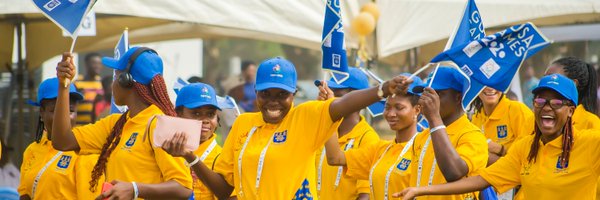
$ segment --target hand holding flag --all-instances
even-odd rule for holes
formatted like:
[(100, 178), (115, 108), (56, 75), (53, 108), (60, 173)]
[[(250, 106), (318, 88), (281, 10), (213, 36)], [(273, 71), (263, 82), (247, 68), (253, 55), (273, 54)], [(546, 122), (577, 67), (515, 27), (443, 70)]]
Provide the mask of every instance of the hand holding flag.
[(544, 37), (532, 23), (526, 23), (511, 27), (492, 35), (487, 36), (481, 39), (458, 45), (447, 50), (438, 55), (431, 60), (432, 63), (445, 63), (457, 68), (469, 78), (470, 82), (470, 88), (463, 92), (463, 108), (466, 108), (486, 86), (490, 87), (503, 92), (507, 92), (511, 82), (523, 61), (536, 53), (551, 43), (550, 41)]

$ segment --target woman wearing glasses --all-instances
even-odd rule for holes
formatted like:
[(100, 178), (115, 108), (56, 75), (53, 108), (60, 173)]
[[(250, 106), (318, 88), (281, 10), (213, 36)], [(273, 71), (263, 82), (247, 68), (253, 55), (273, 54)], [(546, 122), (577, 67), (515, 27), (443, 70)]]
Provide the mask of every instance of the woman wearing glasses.
[(597, 147), (600, 142), (600, 135), (597, 130), (582, 130), (574, 129), (571, 122), (578, 100), (578, 95), (575, 83), (565, 76), (558, 74), (552, 74), (542, 78), (539, 84), (533, 91), (535, 96), (534, 101), (535, 127), (534, 134), (515, 142), (507, 154), (489, 167), (481, 171), (479, 176), (475, 176), (463, 179), (450, 183), (418, 188), (408, 188), (394, 196), (412, 200), (415, 196), (431, 195), (456, 194), (480, 190), (489, 186), (495, 187), (500, 193), (520, 184), (524, 199), (595, 199), (595, 190), (600, 170), (600, 163), (596, 161), (600, 156), (600, 148)]

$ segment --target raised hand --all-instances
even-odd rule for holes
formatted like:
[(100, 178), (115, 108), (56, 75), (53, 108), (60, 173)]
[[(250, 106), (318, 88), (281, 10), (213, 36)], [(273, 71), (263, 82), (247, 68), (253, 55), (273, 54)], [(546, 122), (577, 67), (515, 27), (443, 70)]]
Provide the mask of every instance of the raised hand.
[(187, 136), (183, 133), (176, 133), (172, 138), (164, 142), (162, 147), (161, 148), (171, 155), (175, 157), (184, 157), (189, 155), (193, 155), (193, 151), (188, 151), (185, 149), (185, 145), (187, 140)]
[(329, 99), (334, 98), (334, 94), (332, 90), (328, 87), (327, 82), (328, 81), (321, 81), (322, 84), (318, 86), (319, 90), (319, 94), (317, 98), (317, 100), (324, 101)]
[(422, 109), (421, 112), (430, 123), (437, 120), (442, 120), (439, 118), (441, 118), (439, 113), (440, 107), (440, 102), (439, 97), (435, 90), (429, 87), (425, 88), (418, 102)]
[(56, 70), (58, 79), (61, 86), (65, 84), (66, 80), (72, 80), (75, 76), (75, 67), (72, 54), (68, 52), (62, 53), (62, 57), (61, 61), (57, 64)]

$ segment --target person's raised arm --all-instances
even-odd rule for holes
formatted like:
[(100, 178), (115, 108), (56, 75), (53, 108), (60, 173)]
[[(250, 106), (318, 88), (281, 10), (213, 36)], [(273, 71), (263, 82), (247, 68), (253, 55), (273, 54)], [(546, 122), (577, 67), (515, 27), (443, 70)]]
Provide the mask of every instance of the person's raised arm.
[[(330, 104), (329, 109), (330, 116), (333, 121), (337, 121), (348, 114), (356, 112), (382, 99), (377, 95), (379, 88), (377, 86), (366, 89), (353, 91), (347, 94), (342, 97), (336, 99)], [(406, 94), (408, 87), (413, 81), (407, 77), (403, 76), (397, 76), (383, 83), (382, 84), (383, 97), (393, 94)]]
[(433, 195), (443, 195), (462, 194), (481, 190), (491, 185), (488, 182), (480, 176), (475, 176), (466, 178), (453, 182), (444, 184), (427, 186), (428, 187), (419, 187), (417, 188), (413, 187), (407, 188), (402, 191), (398, 193), (394, 193), (392, 196), (396, 198), (402, 197), (403, 200), (411, 200), (418, 196)]
[[(219, 199), (225, 199), (229, 198), (233, 190), (233, 186), (228, 184), (223, 176), (217, 173), (212, 170), (202, 162), (200, 160), (190, 167), (198, 177), (215, 195)], [(164, 143), (162, 148), (168, 153), (175, 157), (183, 157), (188, 163), (192, 163), (198, 158), (192, 151), (186, 151), (184, 147), (187, 139), (184, 133), (176, 133), (173, 138), (169, 140)]]
[(106, 198), (111, 199), (129, 199), (135, 197), (135, 192), (137, 189), (137, 196), (141, 198), (150, 199), (188, 199), (192, 192), (191, 190), (184, 187), (177, 182), (172, 180), (160, 183), (155, 184), (151, 184), (135, 183), (135, 185), (131, 182), (126, 182), (114, 180), (110, 183), (114, 186), (112, 188), (96, 197), (96, 200), (101, 200)]
[[(447, 182), (455, 181), (467, 175), (469, 170), (467, 164), (460, 156), (451, 143), (445, 128), (442, 128), (430, 133), (435, 156), (438, 165)], [(422, 112), (429, 123), (429, 125), (432, 129), (436, 127), (443, 126), (444, 124), (439, 113), (440, 103), (439, 97), (433, 88), (424, 88), (424, 91), (421, 96), (418, 104), (422, 106)]]
[(80, 149), (79, 145), (71, 129), (72, 129), (70, 119), (70, 108), (69, 90), (70, 84), (65, 87), (66, 79), (73, 80), (75, 73), (75, 67), (73, 63), (73, 56), (69, 53), (63, 53), (61, 62), (58, 63), (56, 70), (59, 81), (58, 92), (54, 113), (51, 139), (53, 140), (52, 144), (55, 149), (63, 151), (70, 151), (74, 150), (76, 151)]

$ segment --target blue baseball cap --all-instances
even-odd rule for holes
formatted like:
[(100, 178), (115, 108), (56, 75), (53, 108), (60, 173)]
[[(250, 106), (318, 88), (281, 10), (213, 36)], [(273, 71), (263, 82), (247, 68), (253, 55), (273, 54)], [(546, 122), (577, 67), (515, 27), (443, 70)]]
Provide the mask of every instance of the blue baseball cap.
[[(59, 81), (57, 77), (53, 78), (50, 78), (45, 80), (39, 85), (38, 90), (37, 97), (37, 101), (28, 100), (28, 104), (35, 106), (41, 106), (41, 104), (42, 100), (47, 99), (56, 99), (58, 94), (59, 85)], [(83, 100), (83, 96), (81, 93), (77, 92), (75, 85), (71, 83), (69, 89), (70, 98), (74, 98), (76, 100)]]
[[(406, 91), (410, 94), (419, 96), (422, 94), (419, 92), (420, 93), (413, 91), (415, 87), (422, 87), (424, 83), (422, 79), (420, 78), (421, 77), (415, 76), (412, 78), (413, 82), (409, 85), (408, 91)], [(400, 75), (408, 77), (409, 77), (413, 74), (407, 73), (401, 73)]]
[[(135, 81), (142, 84), (147, 85), (149, 84), (154, 76), (163, 74), (163, 63), (161, 58), (156, 53), (149, 51), (145, 51), (138, 56), (134, 62), (130, 69), (130, 73)], [(118, 70), (123, 71), (125, 70), (130, 59), (133, 54), (139, 47), (132, 47), (122, 56), (118, 59), (114, 59), (113, 57), (102, 57), (102, 63), (107, 67)]]
[(222, 109), (218, 106), (216, 94), (214, 88), (207, 84), (201, 83), (192, 83), (181, 88), (178, 93), (175, 104), (176, 104), (176, 107), (183, 106), (189, 109), (197, 108), (208, 105), (215, 107), (220, 110)]
[(467, 90), (469, 86), (469, 80), (457, 69), (453, 67), (445, 66), (439, 66), (437, 69), (430, 73), (427, 82), (419, 87), (415, 87), (413, 92), (420, 93), (422, 92), (424, 87), (430, 87), (435, 90), (441, 90), (452, 89), (461, 93)]
[(328, 87), (332, 89), (350, 89), (359, 90), (368, 88), (369, 86), (368, 78), (365, 73), (363, 73), (360, 69), (353, 67), (348, 67), (348, 71), (349, 75), (348, 79), (347, 79), (340, 84), (336, 83), (333, 77), (328, 81), (327, 82)]
[(277, 88), (285, 90), (292, 93), (296, 92), (296, 88), (297, 76), (295, 66), (289, 61), (280, 57), (274, 57), (276, 58), (271, 58), (264, 61), (260, 64), (257, 70), (255, 90), (260, 91), (272, 88)]
[(532, 93), (535, 94), (544, 89), (549, 89), (554, 91), (560, 94), (565, 98), (571, 101), (576, 105), (578, 105), (578, 92), (575, 83), (570, 79), (563, 75), (559, 74), (550, 74), (552, 75), (547, 75), (541, 78), (537, 86), (533, 89)]

